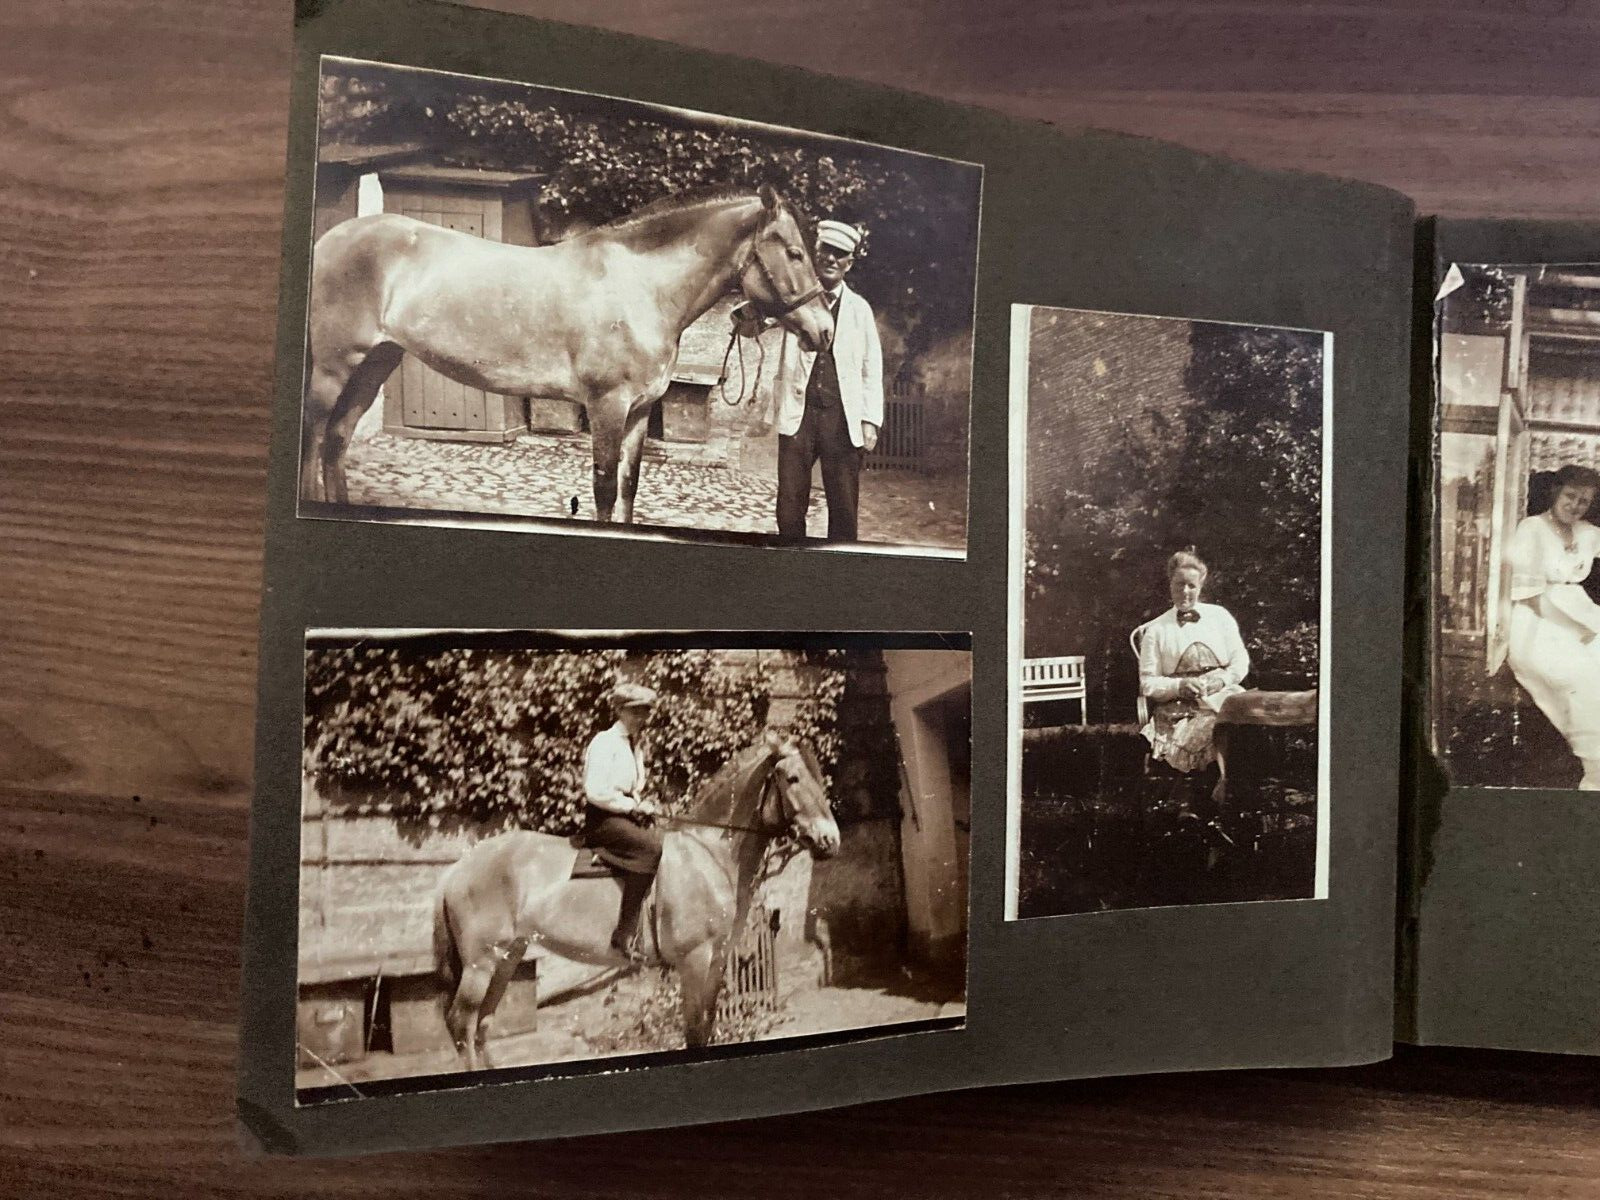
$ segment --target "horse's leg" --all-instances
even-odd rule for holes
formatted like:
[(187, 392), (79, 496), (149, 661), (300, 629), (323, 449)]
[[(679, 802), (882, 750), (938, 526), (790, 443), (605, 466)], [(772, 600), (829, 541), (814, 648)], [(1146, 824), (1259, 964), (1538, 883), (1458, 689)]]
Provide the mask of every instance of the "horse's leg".
[(620, 522), (625, 524), (632, 523), (634, 504), (640, 472), (643, 449), (648, 429), (648, 418), (651, 406), (647, 405), (629, 411), (622, 438), (620, 462), (618, 471), (620, 496)]
[(613, 395), (600, 398), (589, 406), (593, 458), (592, 477), (596, 519), (602, 522), (611, 522), (618, 491), (618, 474), (623, 434), (623, 401)]
[(524, 956), (529, 942), (525, 936), (512, 939), (509, 944), (495, 947), (492, 974), (479, 1005), (478, 1018), (478, 1051), (487, 1066), (487, 1057), (483, 1050), (486, 1037), (486, 1024), (492, 1018)]
[(349, 375), (342, 370), (316, 365), (310, 372), (303, 403), (299, 494), (302, 500), (317, 501), (326, 499), (323, 483), (322, 461), (324, 440), (331, 414), (335, 411)]
[(712, 938), (693, 947), (677, 964), (681, 987), (686, 1047), (693, 1049), (708, 1046), (714, 1031), (716, 1002), (720, 989), (724, 939)]
[(374, 347), (351, 373), (329, 417), (321, 451), (323, 482), (327, 500), (337, 503), (348, 503), (344, 457), (356, 426), (377, 395), (382, 385), (403, 357), (403, 348), (392, 342), (383, 342)]
[(446, 1016), (446, 1023), (458, 1052), (464, 1058), (467, 1070), (482, 1070), (481, 1051), (481, 1006), (493, 979), (495, 959), (492, 951), (469, 962), (463, 961), (461, 979)]

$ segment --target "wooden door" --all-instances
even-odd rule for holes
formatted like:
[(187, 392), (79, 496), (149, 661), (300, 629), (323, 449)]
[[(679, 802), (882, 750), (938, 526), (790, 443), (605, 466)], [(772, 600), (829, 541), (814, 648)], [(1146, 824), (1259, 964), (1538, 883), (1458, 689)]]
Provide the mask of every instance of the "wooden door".
[[(407, 354), (388, 386), (396, 389), (404, 427), (416, 429), (483, 431), (491, 427), (487, 418), (491, 398), (483, 390), (469, 387), (443, 376)], [(498, 234), (498, 222), (490, 220), (488, 206), (498, 201), (483, 199), (409, 192), (398, 196), (386, 208), (429, 223), (481, 237)]]

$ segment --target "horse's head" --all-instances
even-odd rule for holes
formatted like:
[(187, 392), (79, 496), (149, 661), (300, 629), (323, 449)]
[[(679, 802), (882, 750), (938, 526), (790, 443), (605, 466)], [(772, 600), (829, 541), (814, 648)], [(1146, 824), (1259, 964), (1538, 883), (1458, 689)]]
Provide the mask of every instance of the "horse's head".
[(809, 746), (769, 730), (765, 736), (775, 758), (768, 782), (782, 811), (778, 821), (815, 857), (826, 858), (838, 852), (841, 842), (840, 832), (830, 806), (820, 764)]
[(777, 320), (796, 333), (807, 350), (818, 351), (830, 347), (834, 333), (834, 323), (798, 222), (782, 197), (769, 186), (763, 185), (759, 193), (763, 208), (763, 219), (750, 241), (749, 253), (738, 279), (746, 298), (763, 314)]

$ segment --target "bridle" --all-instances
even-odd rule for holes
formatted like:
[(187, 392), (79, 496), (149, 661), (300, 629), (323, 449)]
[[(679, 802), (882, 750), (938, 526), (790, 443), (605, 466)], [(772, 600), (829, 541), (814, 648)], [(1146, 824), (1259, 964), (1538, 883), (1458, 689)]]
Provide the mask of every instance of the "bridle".
[[(750, 239), (749, 248), (735, 277), (745, 298), (761, 315), (774, 320), (781, 319), (823, 294), (826, 289), (820, 281), (794, 298), (785, 301), (780, 286), (759, 252), (760, 236), (768, 226), (764, 225)], [(744, 349), (737, 324), (730, 332), (718, 382), (719, 392), (725, 404), (735, 408), (754, 401), (764, 366), (766, 350), (760, 339), (756, 339), (756, 365), (754, 375), (756, 386), (752, 386), (746, 396), (747, 374)], [(737, 343), (738, 349), (739, 387), (731, 399), (728, 390), (729, 366)], [(758, 296), (746, 281), (752, 266), (758, 270), (771, 299)]]
[[(749, 249), (737, 275), (742, 290), (752, 305), (765, 316), (776, 319), (786, 316), (821, 295), (826, 290), (820, 281), (794, 298), (786, 301), (782, 296), (782, 290), (759, 252), (760, 235), (765, 230), (765, 226), (751, 236)], [(756, 267), (773, 299), (765, 299), (754, 294), (744, 279), (752, 266)]]
[[(709, 821), (682, 815), (663, 816), (661, 820), (664, 825), (684, 824), (733, 832), (742, 832), (771, 836), (793, 828), (799, 812), (777, 780), (777, 769), (784, 756), (778, 756), (769, 766), (761, 788), (761, 795), (755, 809), (758, 820), (769, 807), (773, 793), (778, 793), (778, 820), (768, 824), (743, 825), (728, 821)], [(738, 776), (729, 781), (730, 798), (736, 803), (741, 780)], [(734, 808), (734, 803), (730, 803), (730, 813)]]

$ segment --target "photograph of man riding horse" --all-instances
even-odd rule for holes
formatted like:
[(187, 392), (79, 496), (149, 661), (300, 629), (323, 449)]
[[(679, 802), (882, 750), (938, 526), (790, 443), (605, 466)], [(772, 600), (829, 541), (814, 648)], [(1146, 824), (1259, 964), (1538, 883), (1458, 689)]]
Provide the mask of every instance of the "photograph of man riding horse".
[[(302, 516), (452, 522), (474, 515), (526, 518), (530, 527), (575, 531), (575, 521), (757, 543), (873, 545), (964, 554), (972, 328), (981, 169), (969, 164), (731, 118), (495, 80), (332, 59), (324, 61), (305, 362), (299, 492)], [(821, 463), (821, 495), (813, 495), (812, 472)]]
[[(582, 1059), (957, 1020), (964, 1012), (965, 874), (971, 657), (955, 635), (812, 635), (719, 635), (748, 645), (699, 644), (688, 634), (575, 639), (575, 635), (442, 633), (383, 636), (317, 635), (308, 640), (301, 889), (301, 1060), (305, 1087)], [(916, 786), (917, 822), (905, 822), (906, 786)], [(360, 1015), (341, 1041), (332, 1014)], [(340, 1000), (358, 985), (366, 999), (357, 1007)], [(920, 707), (905, 711), (906, 688), (915, 686)]]

